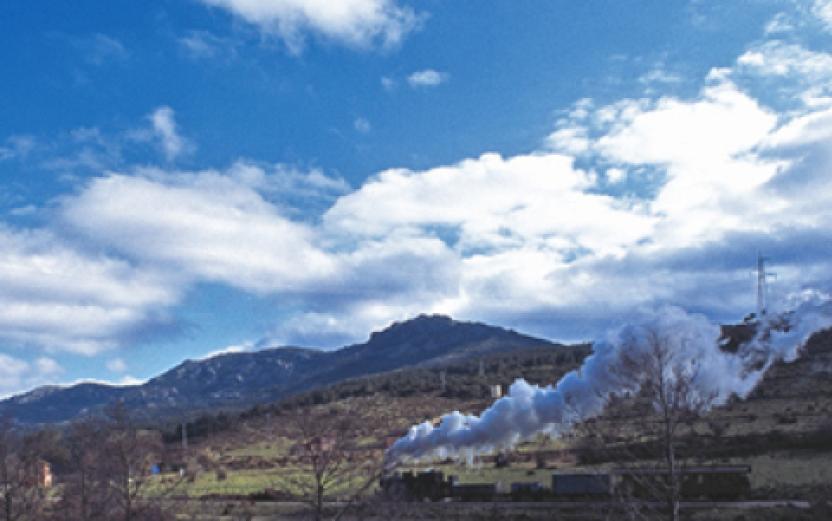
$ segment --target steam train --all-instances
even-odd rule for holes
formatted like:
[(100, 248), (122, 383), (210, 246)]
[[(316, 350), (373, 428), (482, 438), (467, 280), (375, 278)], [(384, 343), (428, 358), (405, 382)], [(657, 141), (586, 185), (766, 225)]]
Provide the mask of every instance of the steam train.
[[(655, 499), (661, 490), (667, 490), (669, 482), (669, 471), (661, 468), (615, 468), (607, 472), (585, 473), (552, 473), (550, 487), (538, 482), (516, 482), (507, 487), (500, 483), (459, 483), (455, 476), (445, 476), (441, 471), (405, 472), (383, 477), (380, 484), (382, 493), (393, 499), (408, 501), (438, 501), (442, 500), (463, 501), (594, 501), (614, 498)], [(750, 466), (701, 466), (679, 469), (679, 487), (681, 498), (685, 500), (738, 500), (746, 497), (750, 491)]]

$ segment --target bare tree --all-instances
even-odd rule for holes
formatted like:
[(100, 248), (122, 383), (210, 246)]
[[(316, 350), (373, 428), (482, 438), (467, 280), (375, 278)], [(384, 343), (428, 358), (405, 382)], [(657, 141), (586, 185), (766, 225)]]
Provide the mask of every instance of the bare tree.
[(44, 493), (38, 481), (39, 448), (31, 440), (22, 436), (15, 428), (11, 417), (5, 415), (0, 421), (0, 493), (0, 518), (4, 521), (34, 521), (43, 518), (45, 505)]
[(66, 431), (63, 442), (67, 452), (66, 458), (68, 467), (73, 471), (66, 476), (59, 509), (65, 519), (84, 521), (97, 521), (105, 518), (111, 495), (109, 477), (106, 473), (108, 469), (104, 464), (105, 458), (102, 452), (107, 447), (107, 434), (105, 422), (91, 417), (74, 422)]
[(669, 512), (669, 519), (679, 521), (680, 487), (680, 467), (676, 450), (680, 425), (690, 422), (708, 409), (716, 397), (715, 393), (702, 393), (699, 381), (701, 375), (699, 361), (688, 356), (684, 338), (677, 340), (671, 336), (679, 333), (672, 331), (661, 331), (656, 328), (646, 327), (642, 330), (647, 344), (647, 350), (629, 350), (624, 346), (625, 357), (623, 369), (624, 374), (641, 382), (641, 395), (647, 400), (658, 417), (658, 439), (667, 473), (667, 489), (664, 495)]
[[(639, 519), (662, 517), (675, 521), (680, 519), (681, 486), (684, 464), (678, 450), (683, 434), (683, 426), (690, 425), (711, 407), (716, 395), (702, 391), (699, 361), (689, 355), (683, 337), (674, 337), (678, 332), (644, 326), (624, 339), (622, 362), (615, 375), (624, 387), (640, 389), (635, 397), (609, 399), (605, 416), (578, 424), (573, 434), (578, 441), (578, 448), (584, 457), (599, 462), (603, 460), (623, 464), (614, 476), (617, 481), (631, 485), (636, 491), (620, 486), (614, 491), (620, 501), (613, 506), (617, 510), (625, 509), (630, 518)], [(633, 465), (646, 460), (660, 461), (658, 466)], [(654, 503), (658, 503), (664, 507), (656, 509)]]
[(112, 515), (127, 521), (135, 521), (157, 509), (157, 505), (142, 499), (151, 481), (150, 469), (162, 451), (162, 441), (158, 432), (140, 430), (136, 427), (123, 403), (119, 401), (107, 408), (107, 430), (100, 459), (102, 471), (107, 474), (110, 492)]
[(333, 519), (339, 519), (347, 508), (355, 503), (358, 497), (367, 492), (378, 480), (381, 474), (380, 462), (373, 460), (367, 449), (363, 449), (357, 445), (357, 420), (351, 411), (340, 412), (332, 411), (295, 410), (280, 417), (286, 435), (295, 442), (287, 467), (278, 479), (278, 486), (298, 497), (309, 505), (316, 521), (321, 521), (325, 515), (325, 502), (337, 496), (345, 500), (344, 504), (332, 515)]

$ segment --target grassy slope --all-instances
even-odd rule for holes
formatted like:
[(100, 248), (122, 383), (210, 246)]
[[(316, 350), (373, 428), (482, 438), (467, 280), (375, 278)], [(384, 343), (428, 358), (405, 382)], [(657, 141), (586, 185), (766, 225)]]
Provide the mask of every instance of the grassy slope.
[[(718, 409), (689, 427), (691, 457), (701, 462), (751, 464), (753, 486), (759, 496), (785, 495), (799, 497), (815, 486), (832, 482), (832, 332), (812, 342), (808, 353), (794, 364), (780, 364), (772, 370), (758, 390), (746, 401), (737, 401)], [(367, 450), (366, 457), (380, 461), (385, 436), (453, 409), (477, 413), (492, 401), (487, 393), (489, 383), (507, 384), (520, 375), (537, 383), (550, 383), (577, 365), (586, 352), (585, 348), (553, 350), (533, 350), (517, 355), (497, 355), (484, 358), (485, 377), (480, 375), (478, 361), (448, 368), (446, 391), (438, 389), (438, 370), (412, 370), (355, 380), (293, 398), (284, 405), (309, 411), (359, 412), (362, 426), (353, 434)], [(259, 408), (233, 429), (207, 437), (194, 447), (191, 460), (203, 460), (195, 482), (184, 484), (180, 491), (191, 495), (218, 494), (247, 494), (279, 486), (286, 474), (296, 473), (291, 456), (292, 439), (286, 439), (279, 408)], [(504, 481), (548, 481), (553, 468), (568, 468), (579, 464), (580, 455), (569, 451), (582, 443), (580, 439), (566, 440), (543, 440), (520, 447), (510, 468), (498, 470), (488, 458), (469, 466), (446, 463), (433, 465), (461, 477), (462, 482)], [(623, 430), (637, 428), (644, 418), (624, 415), (614, 419)], [(536, 469), (535, 454), (542, 451), (546, 456), (546, 469)], [(828, 440), (815, 447), (806, 447), (811, 440)], [(224, 481), (217, 480), (217, 470), (227, 475)], [(601, 460), (597, 465), (610, 466)]]

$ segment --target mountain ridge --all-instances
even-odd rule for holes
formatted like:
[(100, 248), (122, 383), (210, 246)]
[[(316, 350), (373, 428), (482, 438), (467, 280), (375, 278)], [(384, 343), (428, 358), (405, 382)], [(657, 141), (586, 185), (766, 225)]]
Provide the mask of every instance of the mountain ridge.
[(222, 353), (203, 359), (187, 359), (142, 384), (122, 386), (85, 382), (69, 386), (43, 386), (0, 401), (0, 415), (10, 415), (21, 424), (47, 424), (62, 423), (99, 411), (109, 403), (120, 399), (139, 416), (156, 419), (173, 416), (189, 416), (215, 408), (240, 408), (276, 400), (291, 394), (338, 382), (349, 378), (385, 372), (408, 367), (435, 366), (482, 355), (540, 346), (558, 347), (550, 341), (521, 334), (512, 330), (477, 322), (457, 321), (447, 316), (422, 314), (371, 333), (367, 341), (328, 351), (295, 346), (275, 347), (250, 352)]

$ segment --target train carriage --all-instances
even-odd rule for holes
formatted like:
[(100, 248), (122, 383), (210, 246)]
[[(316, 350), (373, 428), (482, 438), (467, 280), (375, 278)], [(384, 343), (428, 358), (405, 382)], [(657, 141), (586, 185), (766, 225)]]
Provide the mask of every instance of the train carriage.
[(458, 484), (454, 483), (451, 487), (451, 496), (454, 500), (463, 501), (469, 501), (482, 502), (495, 501), (498, 497), (497, 483), (480, 483)]
[(553, 496), (557, 498), (570, 499), (609, 497), (612, 493), (612, 484), (611, 475), (604, 473), (554, 473), (552, 477), (551, 491)]
[[(509, 489), (504, 490), (496, 483), (479, 483), (459, 484), (454, 476), (445, 477), (442, 472), (433, 470), (419, 473), (407, 472), (386, 476), (380, 481), (381, 489), (390, 498), (408, 501), (437, 501), (445, 499), (460, 501), (500, 501), (559, 500), (600, 501), (614, 497), (623, 498), (645, 499), (656, 498), (668, 490), (670, 474), (666, 468), (656, 467), (633, 467), (629, 468), (617, 468), (604, 472), (565, 473), (556, 471), (551, 477), (551, 489), (539, 483), (513, 483)], [(750, 491), (750, 466), (698, 466), (679, 469), (680, 497), (686, 500), (735, 500), (747, 497)]]
[[(689, 500), (705, 499), (716, 500), (735, 500), (747, 497), (750, 491), (750, 476), (751, 468), (747, 466), (699, 466), (679, 468), (680, 497)], [(614, 477), (616, 491), (621, 495), (638, 498), (649, 498), (666, 491), (670, 482), (670, 474), (667, 468), (617, 468), (610, 472)]]

